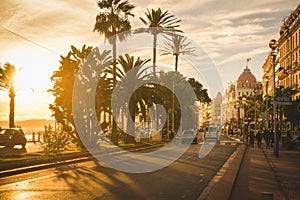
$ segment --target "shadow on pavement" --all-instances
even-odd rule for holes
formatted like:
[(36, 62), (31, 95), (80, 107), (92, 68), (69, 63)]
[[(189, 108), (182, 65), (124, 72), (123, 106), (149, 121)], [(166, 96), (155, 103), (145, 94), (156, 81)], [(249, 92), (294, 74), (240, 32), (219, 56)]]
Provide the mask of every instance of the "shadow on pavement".
[(11, 157), (9, 158), (17, 157), (21, 157), (19, 156), (23, 153), (27, 153), (27, 149), (26, 148), (22, 148), (21, 145), (17, 145), (13, 148), (10, 148), (2, 146), (0, 146), (0, 158), (6, 158)]

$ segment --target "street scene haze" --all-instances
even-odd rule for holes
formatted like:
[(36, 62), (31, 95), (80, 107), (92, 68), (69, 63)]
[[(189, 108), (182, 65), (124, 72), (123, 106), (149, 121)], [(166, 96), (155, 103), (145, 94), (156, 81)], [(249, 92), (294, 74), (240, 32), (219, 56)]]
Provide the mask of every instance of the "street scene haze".
[(143, 1), (129, 0), (114, 0), (78, 1), (64, 0), (42, 1), (35, 0), (19, 1), (0, 0), (0, 33), (0, 199), (107, 199), (184, 199), (211, 200), (220, 199), (287, 200), (300, 199), (300, 22), (300, 5), (298, 1), (270, 0), (248, 2), (235, 0), (192, 0), (186, 1), (164, 0)]

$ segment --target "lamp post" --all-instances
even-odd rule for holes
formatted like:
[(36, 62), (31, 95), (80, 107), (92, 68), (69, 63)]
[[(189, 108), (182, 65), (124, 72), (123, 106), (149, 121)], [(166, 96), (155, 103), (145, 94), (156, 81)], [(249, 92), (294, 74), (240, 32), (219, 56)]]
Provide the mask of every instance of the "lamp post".
[(247, 142), (247, 138), (246, 125), (245, 127), (246, 121), (246, 99), (247, 101), (246, 97), (242, 97), (242, 101), (244, 113), (243, 116), (244, 114), (243, 119), (243, 126), (244, 138), (244, 142)]
[[(269, 129), (269, 117), (268, 102), (269, 99), (268, 94), (268, 87), (269, 81), (269, 77), (268, 75), (264, 78), (266, 78), (266, 107), (265, 112), (266, 122), (267, 122), (265, 126), (266, 126), (266, 129)], [(265, 72), (268, 73), (268, 71)]]
[(275, 39), (271, 39), (269, 43), (269, 47), (272, 49), (271, 52), (272, 61), (273, 77), (273, 88), (274, 92), (273, 97), (273, 130), (275, 135), (274, 136), (275, 142), (274, 151), (274, 155), (277, 157), (279, 157), (279, 137), (277, 129), (276, 114), (276, 107), (277, 105), (275, 99), (276, 101), (276, 89), (275, 74), (276, 76), (275, 67), (275, 63), (278, 52), (277, 47), (278, 47), (278, 43)]

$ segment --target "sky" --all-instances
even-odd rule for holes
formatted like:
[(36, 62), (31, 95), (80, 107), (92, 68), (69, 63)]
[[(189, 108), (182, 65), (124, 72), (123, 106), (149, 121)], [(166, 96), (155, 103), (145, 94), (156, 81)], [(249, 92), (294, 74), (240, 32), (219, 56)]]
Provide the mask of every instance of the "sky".
[[(50, 1), (30, 0), (23, 1), (13, 0), (0, 0), (0, 63), (8, 62), (16, 66), (17, 70), (16, 77), (17, 94), (16, 99), (16, 120), (39, 118), (51, 118), (49, 104), (53, 102), (53, 97), (46, 91), (52, 86), (50, 79), (52, 73), (59, 68), (60, 55), (66, 55), (70, 50), (70, 46), (73, 45), (79, 48), (86, 44), (92, 46), (96, 46), (103, 41), (103, 37), (93, 30), (96, 15), (99, 11), (96, 1), (88, 0), (54, 0)], [(144, 26), (138, 17), (144, 16), (145, 9), (158, 9), (167, 10), (181, 20), (180, 29), (206, 52), (219, 73), (224, 87), (236, 80), (245, 67), (247, 58), (252, 57), (249, 67), (259, 81), (262, 76), (262, 66), (269, 51), (268, 43), (270, 39), (279, 38), (279, 29), (283, 22), (299, 4), (298, 0), (254, 0), (250, 1), (240, 0), (190, 0), (186, 1), (170, 0), (162, 0), (142, 1), (133, 0), (129, 2), (135, 5), (133, 12), (136, 17), (130, 18), (133, 28), (139, 28)], [(9, 107), (7, 93), (0, 91), (0, 120), (7, 120)], [(225, 91), (220, 91), (223, 95)]]

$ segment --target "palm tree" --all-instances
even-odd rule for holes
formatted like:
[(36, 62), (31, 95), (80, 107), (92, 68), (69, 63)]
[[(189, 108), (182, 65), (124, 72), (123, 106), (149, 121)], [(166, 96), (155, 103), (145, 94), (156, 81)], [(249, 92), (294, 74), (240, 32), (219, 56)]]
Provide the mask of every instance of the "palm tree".
[[(193, 47), (189, 47), (191, 44), (191, 42), (187, 42), (186, 39), (188, 38), (174, 33), (171, 39), (167, 38), (169, 39), (165, 42), (165, 49), (163, 49), (163, 53), (164, 52), (162, 55), (171, 55), (175, 56), (175, 71), (177, 72), (178, 67), (178, 63), (179, 55), (182, 54), (189, 54), (191, 55), (194, 50), (194, 48)], [(173, 104), (172, 102), (172, 130), (174, 130), (175, 126), (174, 127), (175, 119), (175, 113), (174, 109), (175, 95), (173, 90), (172, 100)], [(174, 89), (174, 84), (173, 87)]]
[(177, 34), (174, 33), (171, 38), (172, 39), (168, 38), (168, 39), (165, 43), (165, 48), (161, 51), (165, 52), (161, 55), (171, 55), (175, 56), (175, 71), (177, 71), (178, 67), (179, 54), (180, 55), (185, 55), (183, 54), (189, 55), (193, 55), (193, 53), (195, 50), (196, 49), (192, 47), (188, 47), (191, 45), (191, 42), (187, 42), (187, 37)]
[[(124, 40), (129, 32), (126, 31), (131, 29), (130, 23), (128, 19), (129, 16), (135, 16), (131, 12), (135, 5), (130, 4), (127, 0), (102, 0), (97, 3), (100, 10), (99, 14), (96, 17), (96, 22), (93, 29), (101, 34), (104, 34), (105, 37), (113, 47), (112, 54), (113, 52), (113, 86), (117, 85), (116, 84), (116, 57), (117, 49), (116, 44), (117, 36), (120, 41)], [(114, 119), (113, 121), (112, 132), (112, 142), (116, 145), (118, 139), (116, 131), (117, 129)]]
[(93, 30), (105, 35), (105, 39), (108, 39), (109, 43), (113, 46), (113, 79), (114, 87), (116, 84), (116, 52), (117, 46), (116, 48), (117, 34), (119, 40), (122, 41), (124, 40), (129, 32), (125, 32), (131, 29), (131, 25), (128, 19), (128, 16), (135, 16), (131, 12), (135, 5), (129, 4), (128, 0), (102, 0), (97, 3), (100, 10), (99, 14), (96, 17), (96, 22)]
[(14, 99), (16, 95), (16, 93), (14, 85), (15, 67), (16, 66), (9, 64), (11, 63), (5, 63), (3, 67), (0, 66), (0, 90), (7, 91), (9, 95), (10, 100), (10, 104), (9, 123), (9, 127), (11, 128), (15, 127), (14, 119), (15, 109), (15, 103)]
[[(121, 91), (125, 94), (132, 93), (131, 89), (139, 85), (143, 85), (137, 88), (131, 96), (130, 101), (124, 104), (125, 100), (121, 100), (119, 99), (126, 95), (118, 95), (118, 102), (121, 102), (123, 109), (129, 109), (129, 115), (127, 118), (127, 133), (132, 133), (136, 130), (134, 129), (135, 124), (130, 121), (134, 121), (136, 115), (140, 110), (144, 118), (146, 117), (147, 101), (152, 95), (151, 88), (143, 84), (146, 78), (150, 78), (151, 74), (145, 74), (145, 70), (148, 68), (142, 68), (146, 63), (150, 61), (149, 59), (145, 60), (138, 57), (135, 61), (134, 56), (130, 56), (129, 54), (125, 54), (124, 56), (120, 56), (118, 60), (120, 67), (118, 67), (117, 76), (121, 80), (120, 85)], [(130, 142), (134, 142), (133, 137), (127, 134), (126, 143)], [(129, 76), (128, 73), (130, 70), (131, 74)], [(127, 87), (130, 86), (130, 88)]]
[(140, 18), (140, 19), (145, 25), (149, 27), (150, 32), (153, 36), (153, 73), (156, 74), (155, 69), (156, 71), (156, 54), (157, 38), (158, 34), (163, 33), (168, 33), (176, 31), (179, 32), (183, 32), (177, 29), (180, 25), (178, 23), (182, 20), (178, 20), (175, 16), (171, 14), (167, 11), (163, 12), (159, 7), (157, 10), (151, 9), (151, 12), (148, 8), (145, 14), (146, 18), (145, 19), (141, 17)]

